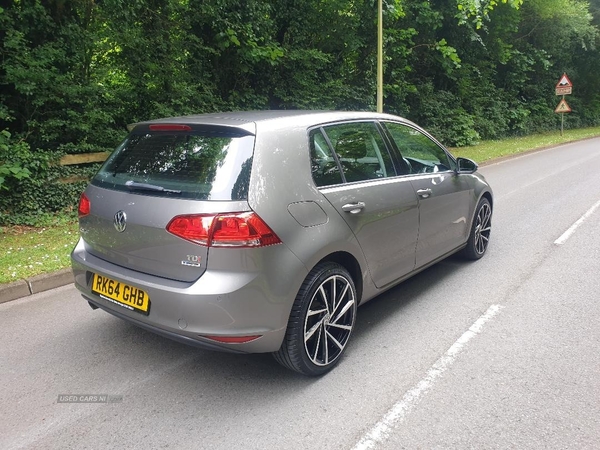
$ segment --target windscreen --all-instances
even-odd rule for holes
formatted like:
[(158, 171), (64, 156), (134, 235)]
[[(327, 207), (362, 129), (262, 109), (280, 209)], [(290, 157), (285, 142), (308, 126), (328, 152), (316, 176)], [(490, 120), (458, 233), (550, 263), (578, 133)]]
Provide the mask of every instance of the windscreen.
[(207, 129), (202, 131), (180, 132), (159, 132), (134, 130), (112, 154), (92, 181), (93, 185), (117, 190), (128, 191), (143, 195), (168, 196), (201, 200), (247, 200), (254, 142), (254, 136), (221, 129)]

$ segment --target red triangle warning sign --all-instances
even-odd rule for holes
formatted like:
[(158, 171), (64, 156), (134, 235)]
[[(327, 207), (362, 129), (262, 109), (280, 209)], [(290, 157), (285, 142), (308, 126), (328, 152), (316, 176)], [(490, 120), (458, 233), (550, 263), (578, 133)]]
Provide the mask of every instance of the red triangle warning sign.
[(573, 86), (566, 73), (563, 74), (563, 75), (556, 86), (557, 88), (562, 87), (571, 87)]
[(562, 99), (559, 104), (555, 110), (555, 113), (568, 113), (572, 112), (572, 110), (564, 99)]

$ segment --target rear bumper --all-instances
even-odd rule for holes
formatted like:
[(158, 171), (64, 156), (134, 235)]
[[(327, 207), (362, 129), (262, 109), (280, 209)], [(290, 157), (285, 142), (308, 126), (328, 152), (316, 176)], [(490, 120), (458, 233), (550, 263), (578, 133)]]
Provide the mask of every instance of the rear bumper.
[(181, 334), (165, 330), (127, 316), (116, 310), (107, 307), (95, 298), (90, 298), (83, 294), (82, 295), (83, 297), (96, 307), (119, 318), (129, 322), (139, 327), (156, 334), (184, 344), (209, 350), (222, 351), (233, 353), (247, 353), (232, 346), (228, 347), (219, 346), (217, 343), (211, 341), (194, 339)]
[[(305, 266), (283, 245), (255, 249), (251, 259), (245, 259), (240, 272), (207, 269), (198, 280), (190, 283), (172, 280), (145, 274), (112, 264), (90, 254), (81, 240), (71, 254), (75, 285), (87, 301), (113, 315), (152, 332), (185, 344), (208, 349), (239, 353), (253, 353), (272, 352), (278, 350), (284, 338), (292, 305), (299, 288), (307, 273)], [(150, 298), (150, 307), (148, 315), (129, 310), (107, 300), (92, 292), (91, 281), (93, 272), (144, 290)], [(245, 343), (222, 343), (213, 341), (204, 336), (249, 336), (260, 335), (258, 339)], [(211, 255), (216, 267), (224, 267), (225, 261), (219, 261), (220, 255)], [(294, 274), (287, 280), (286, 274)]]

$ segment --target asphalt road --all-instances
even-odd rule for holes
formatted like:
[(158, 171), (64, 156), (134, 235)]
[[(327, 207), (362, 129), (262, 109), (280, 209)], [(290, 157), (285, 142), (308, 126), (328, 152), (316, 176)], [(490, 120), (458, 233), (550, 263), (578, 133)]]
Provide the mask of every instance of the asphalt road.
[[(0, 449), (37, 448), (100, 448), (313, 449), (486, 448), (579, 449), (600, 447), (600, 142), (596, 139), (540, 152), (481, 168), (496, 192), (492, 238), (487, 257), (473, 264), (453, 257), (431, 268), (359, 309), (357, 328), (344, 359), (336, 369), (321, 379), (308, 379), (279, 367), (269, 355), (228, 355), (189, 348), (140, 330), (99, 310), (92, 311), (71, 285), (0, 305)], [(112, 403), (61, 403), (59, 395), (109, 395)]]

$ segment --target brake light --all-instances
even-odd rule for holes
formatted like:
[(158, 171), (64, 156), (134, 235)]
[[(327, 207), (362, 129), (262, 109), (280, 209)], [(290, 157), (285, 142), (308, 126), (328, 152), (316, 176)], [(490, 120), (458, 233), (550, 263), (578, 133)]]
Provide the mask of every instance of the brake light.
[(80, 218), (90, 214), (91, 207), (91, 203), (89, 199), (86, 195), (85, 193), (81, 193), (78, 209), (78, 217)]
[(191, 131), (192, 129), (191, 127), (187, 125), (177, 124), (153, 124), (148, 127), (152, 131)]
[(277, 236), (258, 215), (253, 212), (244, 212), (244, 213), (187, 215), (174, 217), (167, 226), (167, 231), (177, 236), (201, 245), (211, 247), (260, 247), (277, 244), (281, 242)]

